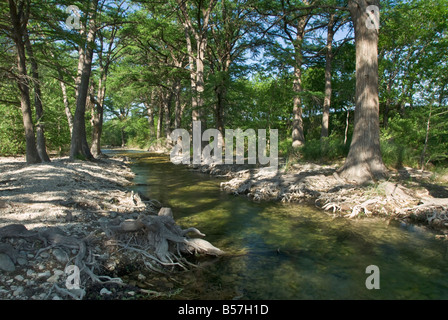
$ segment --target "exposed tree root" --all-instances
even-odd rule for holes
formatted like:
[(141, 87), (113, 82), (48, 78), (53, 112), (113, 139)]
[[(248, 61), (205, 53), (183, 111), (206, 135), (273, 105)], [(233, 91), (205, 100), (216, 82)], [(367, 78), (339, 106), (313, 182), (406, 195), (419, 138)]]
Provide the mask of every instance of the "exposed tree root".
[[(106, 236), (109, 240), (103, 238), (103, 241), (118, 248), (122, 255), (127, 255), (134, 252), (140, 256), (144, 265), (150, 270), (165, 273), (164, 268), (169, 267), (179, 267), (185, 270), (195, 266), (184, 258), (185, 253), (196, 253), (214, 255), (220, 255), (224, 252), (215, 247), (206, 240), (188, 237), (187, 234), (193, 234), (201, 236), (206, 236), (194, 227), (182, 229), (175, 222), (170, 208), (162, 208), (157, 215), (150, 215), (140, 214), (137, 219), (127, 219), (122, 221), (118, 218), (107, 224), (102, 224)], [(93, 283), (107, 284), (112, 283), (120, 285), (124, 284), (121, 278), (95, 274), (95, 270), (103, 269), (95, 259), (90, 243), (100, 239), (93, 233), (81, 239), (65, 234), (59, 227), (51, 227), (40, 230), (28, 230), (23, 224), (12, 224), (0, 228), (0, 239), (17, 238), (30, 243), (31, 248), (35, 247), (34, 242), (38, 241), (44, 246), (40, 249), (36, 250), (35, 257), (52, 248), (64, 248), (70, 251), (77, 250), (76, 255), (69, 260), (66, 266), (71, 265), (77, 266), (81, 274), (87, 275)], [(86, 291), (75, 289), (71, 290), (60, 288), (55, 284), (52, 288), (62, 295), (75, 299), (82, 299)], [(14, 263), (17, 259), (17, 250), (8, 243), (0, 243), (0, 253), (6, 253)]]
[(195, 238), (189, 238), (186, 234), (191, 233), (201, 236), (206, 236), (195, 228), (181, 229), (175, 222), (170, 208), (161, 208), (158, 215), (146, 215), (142, 214), (136, 219), (129, 219), (122, 221), (117, 221), (103, 226), (107, 236), (115, 241), (108, 243), (122, 248), (136, 252), (145, 259), (144, 264), (150, 269), (160, 271), (154, 264), (165, 266), (178, 266), (185, 269), (187, 264), (186, 260), (181, 255), (185, 253), (198, 253), (212, 255), (220, 255), (224, 252), (215, 247), (206, 240)]

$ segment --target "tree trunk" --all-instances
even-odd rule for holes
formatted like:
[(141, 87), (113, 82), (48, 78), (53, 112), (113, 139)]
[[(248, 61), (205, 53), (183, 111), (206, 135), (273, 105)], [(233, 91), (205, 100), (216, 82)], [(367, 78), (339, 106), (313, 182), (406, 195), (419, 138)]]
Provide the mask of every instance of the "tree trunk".
[(173, 92), (169, 90), (168, 89), (163, 99), (164, 109), (164, 115), (165, 129), (165, 133), (166, 141), (167, 145), (171, 144), (171, 136), (170, 138), (171, 132), (171, 104), (173, 96)]
[(300, 18), (297, 25), (297, 34), (294, 43), (295, 58), (294, 73), (293, 90), (294, 94), (293, 103), (293, 112), (292, 135), (292, 147), (295, 148), (299, 147), (305, 143), (304, 131), (303, 130), (302, 107), (302, 94), (303, 90), (302, 81), (302, 46), (305, 33), (306, 25), (308, 21), (308, 17), (304, 16), (305, 17)]
[(24, 34), (26, 31), (26, 27), (28, 20), (29, 10), (29, 6), (25, 5), (18, 9), (14, 0), (8, 0), (11, 22), (13, 39), (16, 46), (17, 54), (18, 80), (17, 82), (20, 93), (21, 107), (26, 143), (26, 160), (27, 164), (37, 163), (41, 162), (36, 146), (36, 141), (34, 131), (31, 109), (31, 105), (29, 91), (29, 84), (26, 66), (26, 57), (24, 41)]
[(104, 107), (103, 107), (105, 96), (106, 88), (107, 70), (102, 70), (98, 85), (98, 90), (97, 99), (93, 105), (91, 118), (92, 130), (92, 144), (90, 149), (93, 156), (96, 157), (100, 157), (102, 153), (101, 150), (101, 137), (102, 133), (103, 121)]
[[(366, 0), (360, 0), (356, 2), (352, 0), (348, 3), (355, 30), (356, 62), (356, 102), (354, 126), (354, 130), (349, 152), (344, 165), (339, 171), (341, 176), (346, 179), (358, 183), (362, 183), (377, 179), (384, 177), (386, 169), (383, 163), (380, 149), (379, 126), (378, 70), (378, 58), (377, 54), (378, 34), (378, 30), (367, 28), (366, 23), (367, 16), (366, 9), (368, 4)], [(369, 4), (379, 5), (379, 0), (374, 1), (370, 1)]]
[[(223, 114), (225, 107), (225, 103), (227, 92), (227, 88), (224, 82), (220, 84), (219, 83), (216, 89), (215, 89), (217, 100), (215, 114), (216, 127), (219, 131), (221, 134), (221, 144), (224, 145), (224, 119)], [(223, 82), (225, 81), (224, 79)]]
[(43, 110), (41, 97), (42, 97), (39, 78), (38, 65), (34, 55), (31, 43), (27, 32), (24, 36), (25, 38), (25, 43), (29, 58), (31, 66), (31, 71), (33, 79), (34, 95), (34, 101), (36, 116), (36, 129), (37, 145), (36, 145), (39, 156), (42, 162), (50, 162), (50, 159), (47, 153), (45, 137), (44, 133), (43, 116)]
[(425, 140), (424, 147), (421, 154), (420, 161), (421, 170), (423, 171), (425, 167), (425, 160), (428, 143), (429, 137), (430, 128), (430, 124), (432, 113), (432, 106), (433, 102), (431, 102), (430, 107), (430, 109), (427, 122)]
[(175, 115), (174, 124), (174, 128), (176, 129), (181, 127), (182, 113), (183, 110), (180, 99), (181, 91), (181, 81), (178, 79), (176, 79), (173, 87), (174, 93), (174, 97), (175, 109), (174, 111)]
[(147, 101), (144, 101), (144, 106), (145, 104), (147, 115), (148, 115), (149, 135), (150, 139), (151, 139), (155, 136), (154, 123), (154, 115), (155, 95), (155, 90), (152, 90), (151, 95), (151, 99), (149, 105)]
[[(70, 158), (71, 160), (78, 159), (93, 160), (94, 158), (87, 143), (85, 123), (85, 118), (86, 104), (88, 96), (89, 85), (94, 47), (95, 35), (96, 31), (95, 20), (98, 0), (93, 0), (91, 4), (91, 11), (89, 14), (89, 28), (87, 36), (87, 40), (83, 63), (78, 65), (81, 66), (81, 77), (77, 92), (76, 110), (75, 113), (71, 143)], [(80, 60), (82, 57), (80, 54)]]
[(350, 110), (348, 107), (346, 110), (346, 120), (344, 134), (344, 147), (347, 143), (348, 135), (349, 122), (350, 114)]
[(156, 138), (158, 141), (161, 137), (162, 133), (162, 125), (164, 110), (163, 96), (163, 92), (161, 90), (159, 93), (160, 100), (158, 113), (157, 126)]
[[(193, 20), (189, 15), (185, 1), (177, 0), (178, 5), (182, 16), (187, 45), (187, 50), (189, 58), (190, 75), (192, 91), (192, 121), (201, 121), (201, 137), (206, 128), (206, 124), (202, 110), (204, 102), (203, 96), (204, 88), (204, 59), (207, 47), (207, 32), (212, 11), (218, 0), (209, 0), (207, 8), (203, 7), (204, 3), (202, 0), (198, 2), (196, 18), (197, 29), (193, 25)], [(193, 49), (190, 36), (190, 32), (193, 35), (196, 41), (196, 55), (193, 54)], [(200, 150), (194, 150), (195, 154), (201, 154)], [(202, 145), (203, 147), (208, 143), (202, 140)]]
[(64, 108), (67, 119), (70, 132), (70, 136), (72, 134), (73, 128), (73, 115), (70, 109), (67, 92), (65, 83), (64, 82), (62, 76), (62, 72), (59, 71), (59, 80), (62, 93), (63, 94), (63, 98)]
[(334, 14), (331, 14), (330, 17), (327, 30), (326, 60), (325, 73), (325, 95), (324, 99), (322, 119), (321, 138), (328, 137), (329, 133), (329, 119), (331, 100), (332, 90), (331, 73), (333, 56), (332, 49), (332, 45), (334, 34)]

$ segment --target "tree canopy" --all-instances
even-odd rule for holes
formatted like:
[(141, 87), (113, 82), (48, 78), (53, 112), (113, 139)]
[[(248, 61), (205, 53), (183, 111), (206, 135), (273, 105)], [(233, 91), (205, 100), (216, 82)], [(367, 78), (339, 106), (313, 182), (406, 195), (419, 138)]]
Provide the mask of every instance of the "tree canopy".
[[(223, 135), (226, 129), (278, 129), (281, 155), (292, 161), (348, 159), (340, 172), (345, 178), (359, 181), (381, 177), (385, 167), (447, 165), (448, 130), (445, 124), (448, 117), (448, 34), (448, 4), (446, 0), (373, 1), (305, 0), (171, 0), (167, 1), (99, 0), (64, 1), (42, 0), (9, 0), (0, 2), (0, 155), (26, 154), (28, 163), (47, 161), (55, 154), (68, 154), (73, 159), (91, 159), (101, 157), (101, 146), (123, 146), (144, 148), (173, 146), (169, 133), (178, 128), (192, 130), (192, 121), (201, 121), (203, 130), (216, 127)], [(379, 23), (375, 28), (375, 11), (378, 7)]]

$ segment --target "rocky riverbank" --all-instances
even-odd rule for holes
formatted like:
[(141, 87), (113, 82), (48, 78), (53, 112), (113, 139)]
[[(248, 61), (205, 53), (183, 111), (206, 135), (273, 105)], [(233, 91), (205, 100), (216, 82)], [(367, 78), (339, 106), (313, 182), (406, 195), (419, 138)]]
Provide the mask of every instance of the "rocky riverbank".
[[(26, 165), (23, 158), (0, 158), (0, 299), (50, 299), (54, 300), (69, 299), (108, 299), (151, 298), (171, 294), (150, 283), (148, 276), (156, 270), (161, 274), (186, 267), (189, 262), (178, 252), (194, 252), (220, 254), (219, 250), (204, 240), (187, 237), (188, 232), (203, 236), (195, 227), (183, 230), (175, 224), (169, 209), (163, 208), (157, 200), (147, 199), (129, 190), (134, 175), (122, 159), (103, 159), (97, 162), (69, 161), (65, 158), (54, 159), (51, 163), (32, 165)], [(130, 272), (135, 275), (134, 280), (126, 281)], [(137, 282), (145, 284), (137, 286)]]
[(343, 216), (351, 218), (368, 217), (386, 217), (392, 219), (398, 219), (411, 223), (420, 223), (440, 232), (439, 238), (446, 239), (448, 234), (448, 188), (444, 185), (431, 182), (432, 173), (408, 168), (403, 168), (397, 171), (391, 171), (388, 180), (378, 182), (365, 186), (356, 185), (348, 183), (337, 175), (338, 164), (324, 165), (307, 163), (291, 165), (288, 169), (282, 168), (275, 172), (260, 168), (250, 167), (242, 165), (190, 165), (191, 169), (210, 174), (228, 177), (229, 181), (221, 183), (221, 189), (236, 195), (244, 195), (255, 201), (310, 202), (334, 216)]

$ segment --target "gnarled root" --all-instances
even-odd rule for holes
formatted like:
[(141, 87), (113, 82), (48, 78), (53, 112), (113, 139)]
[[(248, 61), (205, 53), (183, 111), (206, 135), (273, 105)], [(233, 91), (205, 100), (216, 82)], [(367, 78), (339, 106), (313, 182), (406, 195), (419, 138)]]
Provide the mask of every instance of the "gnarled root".
[(126, 250), (131, 250), (139, 253), (146, 259), (145, 264), (151, 269), (155, 268), (154, 263), (166, 266), (169, 265), (177, 265), (185, 268), (186, 261), (182, 257), (182, 253), (198, 253), (212, 255), (220, 255), (224, 252), (217, 248), (207, 241), (199, 238), (189, 238), (186, 234), (193, 233), (200, 236), (206, 236), (195, 228), (191, 227), (184, 230), (177, 225), (173, 218), (171, 208), (160, 208), (158, 215), (146, 215), (142, 214), (136, 219), (131, 219), (125, 220), (116, 225), (105, 225), (105, 231), (107, 236), (115, 240), (114, 244), (120, 246)]

